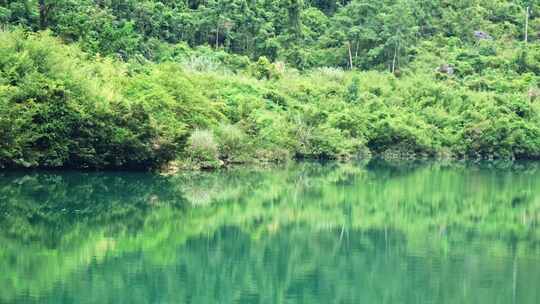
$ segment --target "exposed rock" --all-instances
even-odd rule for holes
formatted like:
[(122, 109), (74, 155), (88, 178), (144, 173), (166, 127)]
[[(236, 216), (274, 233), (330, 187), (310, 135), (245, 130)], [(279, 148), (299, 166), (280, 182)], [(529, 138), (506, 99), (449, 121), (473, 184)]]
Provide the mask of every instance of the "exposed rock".
[(488, 33), (481, 31), (474, 31), (474, 37), (478, 40), (490, 40), (493, 38)]
[(531, 102), (536, 101), (540, 95), (540, 89), (536, 88), (530, 88), (528, 92), (528, 97)]
[(454, 67), (448, 64), (443, 64), (436, 70), (439, 72), (443, 74), (452, 75), (454, 74)]

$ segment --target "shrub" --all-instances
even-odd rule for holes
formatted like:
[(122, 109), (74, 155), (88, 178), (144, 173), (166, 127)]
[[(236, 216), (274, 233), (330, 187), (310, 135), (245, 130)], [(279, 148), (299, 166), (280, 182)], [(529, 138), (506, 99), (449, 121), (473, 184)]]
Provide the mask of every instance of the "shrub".
[(344, 79), (346, 74), (344, 70), (340, 68), (328, 67), (322, 67), (315, 69), (312, 71), (313, 75), (318, 76), (322, 78), (326, 78), (332, 81), (340, 82)]
[(190, 56), (190, 57), (183, 59), (181, 65), (186, 69), (191, 71), (202, 72), (209, 72), (219, 70), (220, 66), (219, 62), (211, 58), (203, 56)]
[(209, 169), (221, 167), (222, 163), (219, 158), (219, 154), (218, 145), (215, 140), (214, 136), (212, 132), (208, 130), (195, 130), (190, 136), (187, 142), (186, 152), (189, 159), (192, 164), (196, 167), (203, 169)]
[(347, 136), (340, 130), (324, 125), (315, 128), (302, 140), (304, 149), (303, 153), (305, 157), (324, 159), (347, 159), (352, 158), (358, 155), (362, 149), (362, 142), (358, 139)]
[(256, 160), (260, 162), (277, 163), (281, 163), (289, 161), (292, 157), (291, 152), (287, 149), (276, 147), (272, 147), (270, 148), (260, 148), (255, 151), (255, 156)]
[(352, 103), (357, 102), (359, 95), (359, 86), (360, 86), (358, 77), (354, 76), (351, 82), (347, 88), (347, 92), (345, 96), (345, 98), (347, 102)]
[(237, 126), (226, 124), (219, 126), (216, 130), (216, 134), (219, 147), (219, 153), (220, 159), (228, 163), (239, 163), (246, 162), (249, 157), (249, 140), (244, 132)]
[[(540, 82), (535, 63), (540, 56), (536, 46), (532, 42), (523, 54), (515, 47), (487, 44), (470, 47), (453, 43), (448, 50), (435, 42), (421, 46), (415, 64), (398, 79), (389, 73), (348, 71), (332, 68), (320, 68), (310, 71), (286, 70), (286, 74), (263, 56), (255, 64), (244, 57), (205, 47), (191, 49), (187, 44), (163, 45), (160, 52), (152, 55), (161, 63), (154, 64), (144, 60), (127, 63), (98, 56), (90, 57), (75, 47), (66, 46), (46, 33), (37, 34), (16, 31), (9, 33), (0, 31), (0, 167), (66, 167), (89, 168), (125, 167), (146, 168), (160, 167), (174, 159), (180, 165), (185, 159), (199, 168), (219, 168), (223, 162), (234, 163), (256, 160), (279, 161), (292, 157), (342, 159), (372, 152), (390, 158), (406, 158), (423, 156), (506, 158), (540, 158), (540, 108), (534, 90)], [(440, 78), (434, 72), (442, 63), (457, 67), (455, 76)], [(246, 73), (218, 73), (212, 64), (228, 69)]]
[(380, 154), (387, 155), (393, 158), (401, 158), (399, 157), (409, 158), (419, 156), (433, 156), (436, 150), (436, 146), (434, 142), (437, 138), (432, 127), (428, 125), (417, 116), (403, 114), (399, 116), (384, 118), (373, 116), (370, 118), (375, 120), (372, 125), (372, 129), (368, 131), (368, 146), (371, 151)]
[(281, 77), (275, 65), (270, 62), (266, 57), (263, 56), (259, 58), (257, 62), (252, 65), (252, 75), (258, 79), (277, 79)]
[(159, 137), (148, 115), (138, 103), (129, 104), (122, 100), (122, 96), (110, 89), (120, 71), (110, 72), (99, 62), (91, 63), (84, 60), (84, 55), (77, 48), (64, 46), (57, 40), (46, 34), (28, 34), (17, 31), (12, 33), (0, 32), (0, 116), (0, 126), (4, 139), (0, 145), (0, 166), (9, 167), (67, 167), (90, 168), (117, 167), (150, 167), (162, 161), (160, 150), (155, 144)]

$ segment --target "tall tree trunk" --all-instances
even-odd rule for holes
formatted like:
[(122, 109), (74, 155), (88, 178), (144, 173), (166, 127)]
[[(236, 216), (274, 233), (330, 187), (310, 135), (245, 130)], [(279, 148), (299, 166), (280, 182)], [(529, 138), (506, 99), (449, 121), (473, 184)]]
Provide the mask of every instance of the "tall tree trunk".
[(395, 47), (394, 54), (392, 64), (391, 72), (394, 73), (395, 73), (396, 62), (397, 58), (398, 49), (398, 45), (397, 43)]
[(40, 28), (43, 30), (47, 28), (48, 26), (47, 13), (47, 5), (45, 4), (45, 0), (40, 0), (38, 1), (39, 5), (39, 10), (40, 24)]
[(350, 70), (353, 70), (353, 62), (352, 55), (351, 44), (349, 40), (348, 45), (348, 50), (349, 58)]
[(357, 61), (359, 48), (359, 43), (361, 43), (357, 40), (355, 48), (355, 62)]
[(528, 28), (530, 13), (530, 8), (531, 7), (527, 6), (526, 11), (525, 29), (525, 43), (528, 43)]

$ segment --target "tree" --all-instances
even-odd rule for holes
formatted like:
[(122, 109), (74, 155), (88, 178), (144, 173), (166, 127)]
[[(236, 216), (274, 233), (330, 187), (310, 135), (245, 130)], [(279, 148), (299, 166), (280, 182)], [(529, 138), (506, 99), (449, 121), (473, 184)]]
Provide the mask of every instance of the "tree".
[(289, 25), (292, 32), (295, 38), (295, 39), (299, 40), (302, 35), (302, 28), (301, 15), (303, 7), (303, 0), (288, 0), (288, 7), (287, 5), (289, 20)]
[(385, 40), (384, 44), (385, 52), (387, 59), (391, 58), (390, 70), (393, 74), (399, 67), (402, 56), (407, 53), (407, 49), (414, 39), (418, 32), (416, 21), (413, 17), (411, 8), (413, 5), (411, 1), (407, 0), (400, 0), (395, 2), (395, 4), (389, 7), (388, 12), (381, 14), (383, 26), (383, 31), (381, 34)]

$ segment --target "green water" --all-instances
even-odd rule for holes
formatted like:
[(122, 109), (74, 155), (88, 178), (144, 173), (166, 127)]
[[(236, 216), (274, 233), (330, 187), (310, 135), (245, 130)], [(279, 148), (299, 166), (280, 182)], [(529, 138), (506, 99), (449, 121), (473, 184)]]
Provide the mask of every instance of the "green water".
[(147, 173), (0, 172), (0, 303), (350, 303), (490, 303), (540, 304), (540, 163), (482, 165), (429, 163), (419, 164), (393, 164), (372, 162), (367, 164), (329, 164), (301, 163), (273, 169), (237, 169), (226, 172), (168, 177)]

